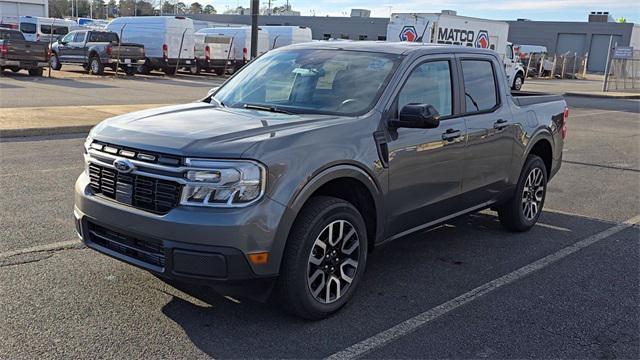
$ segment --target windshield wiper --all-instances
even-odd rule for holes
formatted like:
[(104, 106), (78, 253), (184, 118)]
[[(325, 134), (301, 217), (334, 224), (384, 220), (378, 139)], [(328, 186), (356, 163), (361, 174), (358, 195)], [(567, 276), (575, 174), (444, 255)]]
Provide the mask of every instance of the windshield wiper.
[(275, 113), (281, 113), (291, 115), (294, 113), (275, 107), (275, 106), (257, 104), (253, 104), (247, 103), (242, 106), (246, 109), (252, 109), (256, 110), (267, 111)]

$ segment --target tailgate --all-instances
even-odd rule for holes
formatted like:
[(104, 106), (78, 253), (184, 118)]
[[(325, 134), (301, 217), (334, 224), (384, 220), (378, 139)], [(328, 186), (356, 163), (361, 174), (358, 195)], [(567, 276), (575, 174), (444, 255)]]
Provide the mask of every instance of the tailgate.
[(140, 59), (144, 57), (144, 47), (141, 45), (121, 44), (123, 45), (114, 45), (112, 49), (112, 53), (113, 57), (118, 57), (118, 53), (121, 60), (125, 58), (132, 59)]
[(8, 46), (6, 57), (5, 58), (9, 60), (30, 61), (37, 61), (44, 62), (48, 60), (48, 45), (34, 42), (22, 41), (9, 41), (4, 43)]

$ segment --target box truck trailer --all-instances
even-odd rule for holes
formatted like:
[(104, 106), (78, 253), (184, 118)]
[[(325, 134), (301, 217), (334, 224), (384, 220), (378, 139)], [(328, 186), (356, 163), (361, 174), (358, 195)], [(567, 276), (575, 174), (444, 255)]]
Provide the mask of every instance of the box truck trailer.
[(512, 44), (507, 41), (509, 26), (508, 22), (460, 16), (452, 11), (444, 11), (440, 13), (393, 13), (387, 28), (387, 41), (401, 41), (456, 45), (471, 47), (491, 49), (497, 52), (503, 60), (510, 86), (519, 91), (524, 81), (524, 70), (516, 55)]

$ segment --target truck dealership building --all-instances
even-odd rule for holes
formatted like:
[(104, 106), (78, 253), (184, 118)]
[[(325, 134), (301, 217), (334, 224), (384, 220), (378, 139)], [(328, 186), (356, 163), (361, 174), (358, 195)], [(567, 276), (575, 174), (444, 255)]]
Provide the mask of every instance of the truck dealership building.
[[(536, 21), (522, 19), (508, 22), (510, 26), (508, 40), (515, 44), (545, 46), (551, 55), (556, 54), (574, 53), (582, 57), (588, 53), (589, 58), (588, 67), (588, 72), (604, 72), (607, 56), (607, 49), (611, 39), (612, 45), (625, 46), (633, 46), (640, 50), (640, 26), (629, 23), (614, 23), (608, 13), (593, 13), (588, 15), (588, 21), (582, 22)], [(319, 40), (333, 38), (359, 40), (386, 40), (387, 28), (390, 18), (377, 18), (357, 16), (346, 17), (286, 16), (259, 16), (259, 25), (276, 25), (305, 26), (311, 28), (313, 35), (313, 39)], [(214, 23), (218, 25), (227, 25), (250, 24), (252, 18), (248, 15), (189, 15), (194, 19)]]

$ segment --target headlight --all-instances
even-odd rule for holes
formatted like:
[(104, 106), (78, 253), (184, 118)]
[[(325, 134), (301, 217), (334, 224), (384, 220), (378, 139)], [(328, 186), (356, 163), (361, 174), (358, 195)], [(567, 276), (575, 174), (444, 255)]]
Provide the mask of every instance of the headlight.
[(253, 161), (233, 161), (215, 160), (187, 159), (185, 164), (193, 169), (186, 172), (185, 178), (190, 182), (183, 187), (181, 205), (219, 207), (237, 207), (246, 206), (260, 199), (264, 192), (266, 173), (265, 166)]

